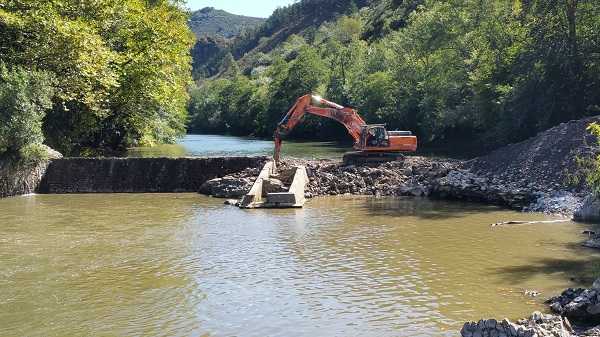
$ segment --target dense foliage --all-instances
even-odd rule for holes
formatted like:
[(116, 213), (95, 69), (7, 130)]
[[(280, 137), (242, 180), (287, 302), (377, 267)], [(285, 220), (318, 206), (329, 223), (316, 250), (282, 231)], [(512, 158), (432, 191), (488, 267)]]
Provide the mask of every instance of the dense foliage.
[[(193, 36), (187, 27), (187, 14), (181, 9), (183, 4), (174, 0), (116, 0), (94, 1), (60, 0), (48, 1), (26, 0), (5, 0), (0, 5), (0, 59), (17, 79), (7, 94), (18, 97), (5, 100), (3, 104), (18, 104), (14, 106), (2, 106), (9, 114), (26, 114), (31, 134), (38, 138), (39, 116), (44, 116), (42, 130), (48, 144), (64, 152), (80, 152), (92, 148), (118, 149), (133, 144), (149, 144), (173, 140), (185, 131), (187, 94), (191, 70), (189, 51), (193, 42)], [(36, 94), (35, 90), (51, 93), (51, 105), (46, 104), (42, 94), (35, 102), (28, 103)], [(20, 83), (36, 84), (30, 89), (23, 88)], [(52, 77), (52, 82), (41, 80), (43, 76)], [(30, 75), (23, 74), (23, 68), (32, 71)], [(20, 141), (9, 141), (13, 146)], [(19, 102), (26, 102), (26, 109)], [(10, 119), (20, 118), (12, 115)]]
[[(582, 158), (578, 158), (578, 162), (580, 166), (581, 172), (584, 174), (575, 176), (575, 183), (578, 183), (581, 176), (585, 179), (585, 183), (589, 186), (592, 192), (596, 197), (600, 197), (600, 154), (598, 154), (594, 157), (590, 158), (586, 157)], [(588, 130), (596, 139), (596, 146), (600, 146), (600, 124), (596, 123), (591, 123), (588, 128)]]
[[(222, 67), (230, 69), (217, 79), (205, 81), (192, 97), (192, 125), (193, 130), (269, 136), (278, 120), (302, 93), (314, 92), (345, 105), (356, 107), (369, 123), (386, 122), (391, 129), (411, 129), (419, 135), (421, 142), (446, 142), (464, 139), (478, 140), (477, 144), (495, 146), (523, 139), (562, 121), (600, 113), (600, 2), (576, 0), (485, 1), (475, 0), (378, 0), (356, 12), (350, 11), (352, 1), (329, 1), (341, 6), (339, 19), (321, 24), (316, 30), (307, 26), (278, 44), (276, 40), (287, 27), (299, 27), (299, 8), (312, 2), (304, 0), (274, 14), (254, 35), (233, 47), (233, 56), (243, 57)], [(336, 125), (321, 120), (310, 120), (296, 135), (312, 137), (340, 133)]]
[(8, 69), (5, 65), (0, 63), (0, 154), (9, 154), (21, 157), (30, 157), (43, 142), (42, 122), (46, 112), (52, 105), (51, 99), (53, 95), (53, 80), (47, 73), (27, 71), (21, 68)]

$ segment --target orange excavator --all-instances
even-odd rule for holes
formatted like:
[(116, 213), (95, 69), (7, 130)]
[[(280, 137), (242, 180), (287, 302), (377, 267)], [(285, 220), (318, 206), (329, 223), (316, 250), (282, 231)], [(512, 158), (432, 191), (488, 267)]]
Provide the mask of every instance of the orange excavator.
[(401, 152), (414, 152), (417, 148), (417, 138), (409, 131), (387, 131), (384, 124), (366, 124), (356, 110), (336, 104), (314, 95), (304, 95), (297, 100), (278, 125), (274, 133), (275, 148), (274, 153), (274, 159), (278, 163), (283, 137), (287, 136), (306, 114), (311, 114), (336, 120), (344, 126), (354, 141), (353, 147), (356, 151), (346, 153), (343, 158), (344, 164), (354, 164), (368, 162), (378, 162), (399, 160), (403, 157)]

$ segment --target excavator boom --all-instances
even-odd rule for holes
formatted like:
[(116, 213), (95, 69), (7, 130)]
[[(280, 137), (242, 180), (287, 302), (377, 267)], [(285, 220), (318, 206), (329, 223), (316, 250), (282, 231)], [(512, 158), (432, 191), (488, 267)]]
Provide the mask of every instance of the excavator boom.
[[(279, 157), (282, 139), (281, 138), (289, 134), (297, 125), (307, 113), (332, 119), (337, 121), (344, 125), (356, 144), (360, 141), (362, 127), (367, 124), (358, 114), (354, 109), (347, 108), (314, 95), (305, 95), (297, 99), (297, 100), (278, 125), (275, 131), (274, 136), (275, 146), (274, 159), (279, 162)], [(327, 108), (318, 107), (310, 103), (313, 103), (327, 106)]]

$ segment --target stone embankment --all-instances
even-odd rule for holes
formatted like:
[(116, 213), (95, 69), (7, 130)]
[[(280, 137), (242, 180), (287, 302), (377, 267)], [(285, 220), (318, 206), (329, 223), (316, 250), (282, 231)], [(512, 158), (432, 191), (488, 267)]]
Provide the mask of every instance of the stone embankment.
[(261, 168), (267, 157), (219, 157), (217, 158), (66, 158), (52, 161), (48, 167), (38, 189), (40, 193), (60, 194), (65, 193), (155, 193), (178, 192), (198, 192), (202, 184), (209, 180), (251, 168)]
[[(580, 199), (569, 192), (563, 191), (559, 194), (553, 190), (548, 193), (541, 192), (537, 184), (534, 188), (526, 186), (516, 186), (512, 183), (491, 177), (481, 176), (470, 171), (466, 163), (458, 160), (426, 158), (408, 155), (404, 160), (373, 165), (345, 166), (338, 162), (327, 161), (288, 160), (281, 163), (283, 168), (298, 165), (306, 166), (310, 181), (307, 187), (306, 197), (352, 194), (357, 195), (426, 197), (440, 199), (450, 199), (493, 204), (519, 210), (528, 210), (569, 215), (580, 205)], [(239, 197), (247, 192), (251, 186), (256, 175), (257, 169), (251, 169), (209, 181), (199, 189), (202, 193), (225, 198)]]
[(0, 160), (0, 198), (35, 193), (46, 172), (51, 160), (61, 158), (61, 154), (47, 147), (47, 158), (43, 159), (23, 162), (9, 159)]

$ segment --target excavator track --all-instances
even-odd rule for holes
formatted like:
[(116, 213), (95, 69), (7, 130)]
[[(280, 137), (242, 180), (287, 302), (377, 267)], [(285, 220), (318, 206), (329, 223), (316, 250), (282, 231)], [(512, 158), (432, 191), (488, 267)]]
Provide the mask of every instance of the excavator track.
[(372, 163), (379, 163), (395, 161), (401, 161), (404, 159), (404, 155), (400, 153), (378, 152), (364, 152), (357, 151), (353, 152), (348, 152), (344, 154), (343, 159), (343, 165), (356, 165)]

